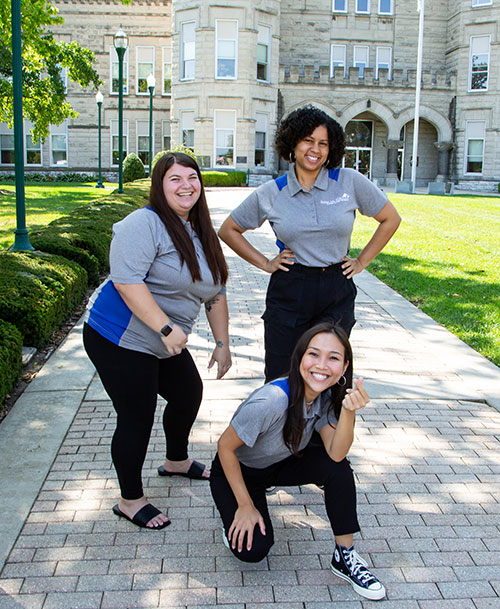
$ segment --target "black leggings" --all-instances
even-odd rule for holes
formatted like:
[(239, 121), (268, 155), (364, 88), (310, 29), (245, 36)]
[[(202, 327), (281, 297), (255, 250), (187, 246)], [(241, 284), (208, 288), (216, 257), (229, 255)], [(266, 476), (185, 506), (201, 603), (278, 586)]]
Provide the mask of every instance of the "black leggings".
[[(263, 469), (250, 468), (240, 463), (244, 480), (253, 503), (264, 519), (266, 533), (263, 537), (257, 524), (254, 529), (252, 547), (248, 551), (244, 543), (241, 553), (236, 549), (230, 549), (238, 559), (247, 562), (257, 562), (266, 557), (274, 542), (274, 533), (267, 506), (266, 489), (270, 486), (292, 486), (312, 483), (323, 486), (326, 510), (334, 535), (352, 534), (359, 531), (356, 506), (356, 491), (353, 473), (348, 460), (336, 462), (329, 457), (322, 445), (316, 445), (311, 442), (304, 450), (301, 457), (291, 456), (284, 460)], [(212, 495), (222, 519), (225, 532), (227, 533), (234, 519), (234, 515), (238, 506), (231, 488), (226, 478), (217, 454), (212, 464), (210, 483)]]
[(188, 458), (188, 442), (190, 431), (198, 413), (202, 397), (202, 382), (194, 362), (188, 350), (184, 349), (179, 355), (163, 359), (144, 353), (123, 348), (107, 340), (86, 323), (83, 332), (83, 340), (86, 351), (98, 372), (104, 387), (111, 399), (117, 415), (117, 425), (113, 437), (111, 447), (112, 460), (117, 472), (122, 498), (131, 500), (143, 497), (142, 470), (153, 425), (158, 393), (167, 401), (163, 416), (163, 425), (167, 445), (166, 456), (169, 460), (180, 461)]

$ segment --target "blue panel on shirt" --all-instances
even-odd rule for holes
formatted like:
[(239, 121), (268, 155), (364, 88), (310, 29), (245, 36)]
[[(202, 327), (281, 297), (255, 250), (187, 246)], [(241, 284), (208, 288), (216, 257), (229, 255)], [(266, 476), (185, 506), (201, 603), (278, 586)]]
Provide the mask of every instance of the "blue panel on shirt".
[(108, 281), (103, 287), (92, 307), (87, 323), (100, 334), (115, 344), (119, 345), (121, 338), (128, 326), (132, 315), (132, 313), (125, 303), (112, 282)]
[(340, 168), (332, 168), (334, 169), (329, 169), (329, 178), (334, 180), (337, 181), (339, 176)]
[(278, 379), (269, 383), (270, 385), (274, 385), (277, 386), (283, 390), (286, 394), (289, 399), (290, 397), (289, 381), (288, 377), (286, 378)]
[(275, 182), (280, 192), (287, 184), (287, 174), (285, 174), (277, 178), (275, 178)]

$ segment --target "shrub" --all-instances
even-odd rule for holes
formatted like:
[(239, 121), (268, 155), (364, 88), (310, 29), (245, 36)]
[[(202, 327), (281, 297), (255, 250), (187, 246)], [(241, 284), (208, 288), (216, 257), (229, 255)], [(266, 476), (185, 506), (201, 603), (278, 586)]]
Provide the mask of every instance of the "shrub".
[(130, 153), (125, 159), (123, 163), (123, 180), (125, 183), (132, 182), (138, 179), (144, 178), (146, 174), (144, 165), (140, 158), (134, 153)]
[(147, 184), (134, 184), (125, 188), (123, 194), (112, 193), (89, 204), (77, 208), (68, 215), (58, 218), (42, 229), (30, 233), (30, 241), (36, 249), (63, 256), (78, 263), (87, 271), (90, 283), (95, 284), (98, 280), (101, 272), (108, 269), (108, 256), (112, 233), (112, 225), (122, 219), (137, 208), (147, 204), (149, 192)]
[(41, 252), (18, 252), (6, 251), (0, 253), (0, 318), (16, 326), (23, 337), (24, 344), (39, 346), (47, 340), (53, 331), (81, 301), (85, 293), (87, 285), (87, 274), (83, 268), (74, 262), (61, 257)]
[(202, 171), (204, 186), (225, 186), (223, 187), (240, 186), (246, 183), (246, 173), (243, 171), (233, 171), (229, 172), (217, 171)]
[[(96, 181), (97, 177), (93, 174), (70, 172), (58, 173), (54, 175), (37, 172), (25, 172), (24, 177), (25, 182), (47, 183), (58, 182), (83, 183)], [(0, 173), (0, 181), (7, 183), (15, 183), (15, 174), (10, 174)]]
[(153, 159), (151, 171), (153, 170), (156, 163), (161, 157), (170, 152), (181, 152), (188, 155), (192, 158), (198, 163), (199, 167), (203, 166), (202, 156), (198, 155), (190, 148), (188, 148), (183, 145), (177, 145), (168, 150), (164, 150), (157, 153)]
[(0, 406), (4, 399), (16, 382), (21, 369), (22, 359), (22, 336), (18, 329), (14, 326), (0, 319)]

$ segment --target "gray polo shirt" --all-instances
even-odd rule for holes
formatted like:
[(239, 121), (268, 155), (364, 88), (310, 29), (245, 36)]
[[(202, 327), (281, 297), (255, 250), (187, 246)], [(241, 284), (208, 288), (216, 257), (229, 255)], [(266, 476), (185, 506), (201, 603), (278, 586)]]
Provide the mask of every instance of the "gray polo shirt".
[(376, 216), (388, 201), (386, 195), (362, 174), (350, 168), (334, 169), (328, 170), (323, 167), (310, 191), (304, 190), (298, 182), (292, 165), (288, 174), (264, 184), (247, 197), (231, 214), (234, 221), (245, 230), (254, 229), (262, 225), (265, 220), (269, 221), (281, 245), (290, 249), (295, 253), (295, 261), (306, 266), (321, 267), (341, 262), (350, 249), (350, 242), (356, 211), (368, 216)]
[[(289, 400), (287, 393), (280, 385), (271, 382), (255, 390), (238, 408), (234, 414), (231, 423), (238, 436), (245, 444), (236, 449), (236, 454), (240, 462), (249, 467), (262, 469), (287, 458), (292, 454), (283, 439), (283, 428), (285, 423)], [(319, 431), (329, 423), (336, 424), (337, 420), (331, 412), (327, 418), (326, 392), (315, 399), (308, 412), (304, 403), (304, 414), (305, 426), (299, 450), (304, 449), (310, 441), (313, 431)]]
[(151, 208), (146, 207), (135, 211), (113, 226), (113, 236), (110, 251), (110, 275), (96, 290), (89, 304), (90, 311), (88, 324), (110, 341), (124, 348), (151, 354), (161, 358), (170, 357), (158, 333), (150, 328), (136, 317), (128, 308), (116, 289), (113, 283), (136, 284), (144, 283), (150, 290), (156, 302), (172, 322), (180, 326), (185, 333), (189, 334), (198, 315), (201, 304), (226, 291), (221, 285), (214, 283), (200, 239), (189, 222), (181, 220), (193, 241), (202, 277), (201, 281), (193, 282), (186, 264), (181, 265), (180, 257), (161, 219)]

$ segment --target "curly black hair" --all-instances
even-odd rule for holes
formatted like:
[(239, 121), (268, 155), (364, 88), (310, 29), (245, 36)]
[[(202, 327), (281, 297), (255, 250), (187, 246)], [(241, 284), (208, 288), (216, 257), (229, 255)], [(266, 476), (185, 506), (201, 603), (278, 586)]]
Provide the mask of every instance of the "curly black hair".
[(318, 108), (312, 105), (307, 105), (293, 111), (284, 119), (280, 122), (275, 135), (275, 148), (279, 156), (284, 160), (289, 161), (294, 159), (293, 151), (299, 141), (310, 135), (318, 126), (324, 125), (328, 131), (329, 153), (325, 168), (337, 168), (341, 163), (344, 155), (345, 143), (345, 135), (343, 130), (339, 123)]

